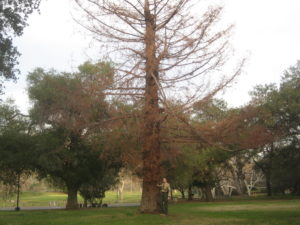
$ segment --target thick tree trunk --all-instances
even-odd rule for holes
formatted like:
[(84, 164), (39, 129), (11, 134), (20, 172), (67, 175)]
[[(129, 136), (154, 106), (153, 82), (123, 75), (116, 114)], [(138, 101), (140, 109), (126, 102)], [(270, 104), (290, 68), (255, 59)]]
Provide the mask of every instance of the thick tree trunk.
[(189, 201), (193, 200), (193, 196), (192, 187), (191, 184), (188, 188), (188, 199)]
[(123, 195), (124, 191), (124, 188), (125, 182), (123, 179), (118, 186), (117, 195), (118, 201), (121, 201), (121, 203), (124, 199), (124, 193)]
[(143, 182), (143, 188), (141, 204), (140, 211), (143, 213), (158, 213), (161, 211), (160, 206), (160, 194), (158, 188), (150, 183)]
[(19, 172), (17, 179), (17, 205), (15, 209), (17, 211), (21, 210), (20, 209), (19, 205), (20, 193), (20, 176), (21, 176)]
[(273, 194), (272, 188), (271, 179), (270, 171), (266, 172), (268, 173), (265, 173), (266, 180), (266, 184), (267, 194), (268, 196), (272, 196)]
[(86, 198), (84, 198), (83, 208), (87, 208), (88, 206), (88, 202)]
[(270, 147), (269, 155), (268, 160), (269, 160), (268, 165), (265, 171), (266, 181), (267, 194), (268, 196), (272, 196), (273, 194), (272, 181), (271, 181), (273, 165), (274, 149), (274, 144), (272, 143)]
[(238, 174), (237, 170), (236, 172), (232, 167), (231, 172), (233, 179), (235, 188), (236, 186), (236, 190), (238, 194), (239, 195), (243, 195), (243, 191), (241, 185)]
[(145, 1), (145, 15), (146, 23), (145, 44), (146, 66), (145, 70), (146, 74), (145, 96), (144, 115), (144, 125), (143, 162), (143, 188), (140, 211), (143, 213), (156, 213), (160, 212), (159, 202), (160, 198), (159, 187), (158, 189), (157, 184), (161, 183), (161, 176), (160, 165), (161, 161), (160, 156), (160, 113), (158, 99), (158, 91), (159, 87), (158, 84), (159, 80), (158, 71), (158, 65), (155, 53), (156, 49), (155, 42), (155, 20), (150, 12), (148, 1)]
[(211, 189), (212, 191), (212, 189), (210, 185), (206, 184), (204, 188), (205, 194), (205, 198), (207, 202), (209, 202), (213, 201), (213, 197)]
[(68, 195), (67, 200), (66, 209), (78, 209), (79, 207), (77, 198), (78, 188), (79, 187), (75, 187), (73, 186), (69, 185), (67, 186), (68, 190), (68, 194), (67, 192)]
[(178, 190), (180, 191), (182, 198), (183, 199), (185, 199), (185, 192), (184, 191), (186, 190), (183, 189)]
[(292, 193), (294, 195), (300, 195), (300, 182), (298, 181), (296, 181), (294, 185), (294, 187)]

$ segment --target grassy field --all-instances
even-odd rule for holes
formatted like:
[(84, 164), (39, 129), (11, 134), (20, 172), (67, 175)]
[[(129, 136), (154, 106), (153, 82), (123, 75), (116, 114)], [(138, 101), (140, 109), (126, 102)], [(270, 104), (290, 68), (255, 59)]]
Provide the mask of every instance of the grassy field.
[[(20, 205), (21, 207), (44, 206), (65, 206), (66, 201), (67, 199), (67, 195), (63, 193), (53, 192), (26, 192), (21, 194), (20, 201)], [(103, 203), (114, 203), (118, 202), (119, 203), (128, 202), (132, 203), (139, 202), (140, 200), (141, 193), (139, 192), (126, 192), (125, 191), (123, 200), (118, 200), (117, 195), (117, 193), (112, 191), (108, 191), (107, 193), (106, 191), (106, 197), (103, 199)], [(16, 197), (13, 197), (9, 200), (4, 200), (0, 198), (0, 208), (10, 207), (14, 207), (15, 205), (15, 201)], [(83, 202), (83, 200), (79, 195), (78, 198), (79, 202)]]
[(236, 225), (300, 225), (300, 200), (293, 199), (291, 200), (272, 200), (236, 201), (208, 203), (186, 203), (174, 204), (170, 206), (170, 215), (166, 217), (159, 215), (142, 215), (137, 212), (137, 208), (115, 208), (95, 209), (71, 211), (62, 210), (42, 211), (0, 212), (0, 225), (112, 225), (161, 225)]

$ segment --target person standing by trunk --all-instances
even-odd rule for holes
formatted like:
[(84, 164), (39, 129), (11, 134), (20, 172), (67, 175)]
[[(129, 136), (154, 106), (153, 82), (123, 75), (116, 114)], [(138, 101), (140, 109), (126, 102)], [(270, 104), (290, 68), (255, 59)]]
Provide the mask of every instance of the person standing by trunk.
[(163, 183), (157, 186), (161, 188), (161, 199), (160, 204), (161, 210), (163, 214), (168, 215), (168, 197), (170, 190), (170, 184), (168, 183), (166, 178), (163, 178), (162, 182)]

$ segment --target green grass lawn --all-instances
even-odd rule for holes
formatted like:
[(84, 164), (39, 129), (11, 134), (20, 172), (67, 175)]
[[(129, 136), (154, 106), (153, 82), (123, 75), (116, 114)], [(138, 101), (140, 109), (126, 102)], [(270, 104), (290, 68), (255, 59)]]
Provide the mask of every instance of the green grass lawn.
[[(64, 193), (54, 192), (24, 192), (26, 193), (21, 193), (20, 201), (20, 205), (21, 207), (44, 206), (48, 206), (52, 205), (59, 206), (65, 206), (66, 201), (68, 196)], [(106, 196), (103, 200), (103, 203), (109, 203), (109, 204), (118, 202), (119, 203), (129, 203), (127, 202), (133, 203), (138, 202), (140, 201), (141, 193), (139, 192), (126, 192), (125, 191), (123, 200), (118, 200), (117, 195), (117, 193), (113, 191), (108, 191), (107, 193), (106, 191)], [(0, 198), (0, 208), (11, 207), (15, 207), (15, 202), (14, 202), (16, 198), (14, 195), (9, 202), (7, 199), (6, 201)], [(83, 202), (83, 200), (78, 194), (78, 200), (79, 202)]]
[(71, 211), (62, 210), (46, 211), (31, 211), (9, 212), (0, 212), (0, 225), (116, 225), (120, 224), (125, 225), (158, 225), (162, 224), (171, 225), (260, 225), (293, 225), (300, 224), (300, 199), (292, 199), (290, 200), (280, 200), (236, 201), (208, 203), (200, 203), (198, 202), (174, 204), (170, 206), (170, 215), (166, 217), (158, 215), (142, 215), (137, 212), (137, 208), (114, 208), (94, 209)]

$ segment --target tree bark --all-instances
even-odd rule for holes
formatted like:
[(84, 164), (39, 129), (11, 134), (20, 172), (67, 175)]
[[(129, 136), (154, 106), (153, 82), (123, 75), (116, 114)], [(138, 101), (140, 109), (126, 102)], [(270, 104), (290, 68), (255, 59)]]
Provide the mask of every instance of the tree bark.
[(73, 186), (69, 185), (67, 186), (68, 190), (68, 194), (67, 192), (68, 195), (67, 200), (66, 209), (78, 209), (79, 207), (77, 198), (78, 188), (78, 187)]
[(190, 185), (188, 188), (188, 199), (189, 201), (193, 200), (192, 186)]
[(84, 198), (84, 201), (83, 208), (87, 208), (88, 204), (88, 202), (86, 198)]
[(20, 173), (18, 173), (17, 182), (17, 205), (15, 209), (17, 211), (21, 210), (20, 209), (19, 205), (20, 193), (20, 175), (21, 177)]
[(272, 143), (270, 147), (270, 149), (268, 159), (268, 165), (265, 171), (266, 181), (267, 194), (268, 196), (272, 196), (273, 194), (272, 181), (271, 181), (273, 165), (274, 149), (274, 144)]
[(206, 184), (204, 188), (205, 192), (205, 198), (207, 202), (209, 202), (213, 201), (213, 196), (211, 190), (211, 186), (207, 184)]
[(182, 198), (183, 199), (185, 199), (185, 195), (184, 191), (186, 190), (183, 189), (178, 190), (180, 191)]
[(266, 180), (266, 184), (267, 194), (268, 196), (272, 196), (273, 194), (271, 180), (270, 172), (269, 170), (266, 174), (265, 172)]
[(237, 190), (238, 195), (243, 195), (243, 193), (240, 182), (238, 174), (238, 172), (233, 168), (230, 169), (231, 172), (234, 184), (235, 188), (236, 186), (236, 192)]
[(143, 213), (158, 213), (161, 211), (160, 206), (160, 194), (158, 188), (152, 183), (143, 182), (143, 188), (141, 204), (140, 211)]
[(292, 192), (293, 195), (300, 195), (300, 182), (298, 181), (296, 181), (294, 185), (294, 188)]
[(145, 15), (146, 23), (145, 44), (146, 66), (145, 70), (146, 74), (144, 116), (144, 128), (143, 159), (143, 188), (140, 211), (143, 213), (156, 213), (160, 212), (160, 206), (159, 202), (160, 198), (159, 188), (157, 186), (161, 180), (161, 176), (160, 165), (161, 161), (160, 150), (160, 114), (158, 96), (158, 92), (159, 88), (158, 84), (159, 80), (157, 61), (155, 54), (156, 50), (155, 39), (155, 21), (154, 16), (150, 13), (148, 1), (145, 1)]
[(125, 181), (123, 180), (121, 180), (119, 186), (118, 184), (117, 195), (118, 201), (120, 200), (122, 202), (124, 198), (124, 189)]

